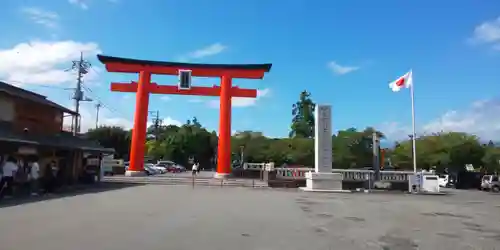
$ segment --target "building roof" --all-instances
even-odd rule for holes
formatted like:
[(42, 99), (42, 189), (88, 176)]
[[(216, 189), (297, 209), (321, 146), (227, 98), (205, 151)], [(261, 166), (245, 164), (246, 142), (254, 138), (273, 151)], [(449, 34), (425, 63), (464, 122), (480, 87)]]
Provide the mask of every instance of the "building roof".
[(4, 82), (0, 81), (0, 92), (3, 92), (13, 96), (31, 101), (35, 102), (39, 104), (52, 107), (57, 109), (63, 112), (74, 115), (78, 114), (76, 112), (58, 104), (51, 101), (47, 99), (47, 97), (27, 90), (20, 88)]
[(29, 134), (30, 133), (19, 133), (13, 132), (11, 128), (11, 124), (4, 122), (0, 122), (0, 141), (23, 144), (26, 144), (34, 146), (45, 146), (63, 149), (79, 149), (84, 151), (105, 152), (110, 153), (114, 153), (114, 149), (105, 148), (100, 145), (96, 142), (92, 140), (85, 139), (79, 136), (75, 136), (71, 133), (67, 132), (62, 132), (58, 134), (54, 135), (45, 136)]
[(269, 72), (273, 64), (207, 64), (185, 63), (175, 62), (159, 61), (155, 61), (134, 59), (117, 57), (108, 56), (102, 55), (97, 55), (100, 62), (104, 64), (109, 63), (119, 63), (137, 65), (159, 66), (170, 67), (177, 67), (194, 68), (217, 69), (223, 69), (246, 70), (264, 70), (265, 72)]

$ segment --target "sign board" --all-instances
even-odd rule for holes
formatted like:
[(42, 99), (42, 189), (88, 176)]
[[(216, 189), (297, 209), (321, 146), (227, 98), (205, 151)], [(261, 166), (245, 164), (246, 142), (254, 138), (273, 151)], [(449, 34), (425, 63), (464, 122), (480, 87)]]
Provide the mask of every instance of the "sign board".
[(471, 164), (467, 164), (465, 165), (466, 171), (467, 171), (471, 172), (475, 170), (473, 165)]
[(315, 173), (332, 173), (332, 142), (331, 105), (317, 105), (315, 111)]
[(179, 70), (179, 83), (178, 88), (183, 90), (187, 90), (191, 89), (191, 85), (192, 71), (190, 70)]
[(32, 147), (26, 147), (22, 146), (18, 148), (18, 152), (17, 153), (21, 155), (37, 155), (38, 153), (36, 148)]

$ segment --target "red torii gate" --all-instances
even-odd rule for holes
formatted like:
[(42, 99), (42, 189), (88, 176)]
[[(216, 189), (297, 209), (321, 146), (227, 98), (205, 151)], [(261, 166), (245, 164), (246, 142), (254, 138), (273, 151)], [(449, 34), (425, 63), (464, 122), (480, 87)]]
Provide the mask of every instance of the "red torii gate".
[[(139, 81), (128, 83), (111, 83), (111, 91), (136, 93), (136, 104), (130, 154), (130, 165), (126, 174), (130, 176), (143, 175), (146, 133), (149, 101), (149, 94), (166, 94), (212, 96), (220, 96), (220, 107), (217, 170), (216, 178), (226, 178), (231, 172), (231, 103), (231, 97), (241, 97), (254, 98), (258, 95), (256, 89), (242, 89), (232, 85), (232, 78), (262, 79), (265, 73), (270, 71), (272, 64), (248, 64), (244, 65), (232, 64), (199, 64), (155, 61), (141, 60), (98, 55), (99, 61), (104, 64), (108, 72), (127, 73), (139, 73)], [(194, 86), (189, 89), (181, 89), (174, 85), (160, 85), (151, 82), (151, 74), (178, 75), (181, 70), (190, 70), (192, 76), (203, 77), (221, 77), (221, 86), (199, 87)]]

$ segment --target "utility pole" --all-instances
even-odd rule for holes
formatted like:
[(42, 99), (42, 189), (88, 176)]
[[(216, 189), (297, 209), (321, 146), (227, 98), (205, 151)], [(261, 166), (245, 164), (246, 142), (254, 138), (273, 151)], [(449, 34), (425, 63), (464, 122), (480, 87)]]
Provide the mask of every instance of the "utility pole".
[(158, 140), (159, 134), (159, 128), (162, 122), (159, 116), (159, 111), (149, 111), (150, 114), (154, 114), (155, 115), (153, 119), (154, 132), (155, 140)]
[(243, 145), (241, 146), (240, 147), (240, 167), (243, 168), (244, 166), (244, 152), (245, 146)]
[(73, 98), (75, 101), (75, 112), (78, 113), (74, 117), (74, 126), (73, 130), (74, 136), (80, 132), (81, 123), (80, 125), (81, 120), (80, 113), (79, 114), (80, 108), (80, 101), (91, 101), (91, 99), (84, 97), (82, 89), (83, 76), (87, 74), (91, 64), (87, 61), (83, 59), (83, 52), (81, 52), (80, 59), (72, 62), (72, 70), (77, 70), (77, 84)]
[(379, 153), (380, 147), (380, 143), (377, 132), (375, 130), (372, 135), (373, 143), (372, 142), (373, 156), (373, 168), (375, 172), (375, 181), (379, 181), (380, 179), (380, 158)]
[(100, 109), (102, 106), (102, 105), (99, 101), (96, 105), (96, 115), (95, 128), (97, 129), (99, 125), (99, 113)]

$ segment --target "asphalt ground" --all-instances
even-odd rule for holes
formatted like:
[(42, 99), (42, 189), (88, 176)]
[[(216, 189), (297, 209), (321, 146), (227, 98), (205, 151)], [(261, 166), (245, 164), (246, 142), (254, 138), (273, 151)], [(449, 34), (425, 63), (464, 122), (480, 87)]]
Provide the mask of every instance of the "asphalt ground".
[(307, 193), (300, 191), (227, 187), (154, 185), (123, 183), (110, 183), (99, 187), (51, 196), (15, 201), (1, 201), (0, 206), (0, 250), (26, 250), (30, 249), (47, 250), (144, 250), (155, 249), (190, 250), (197, 249), (230, 250), (298, 249), (302, 250), (329, 249), (389, 249), (393, 250), (420, 249), (438, 250), (477, 249), (500, 249), (500, 195), (477, 191), (466, 191), (452, 190), (450, 195), (441, 196), (374, 193), (329, 194)]

